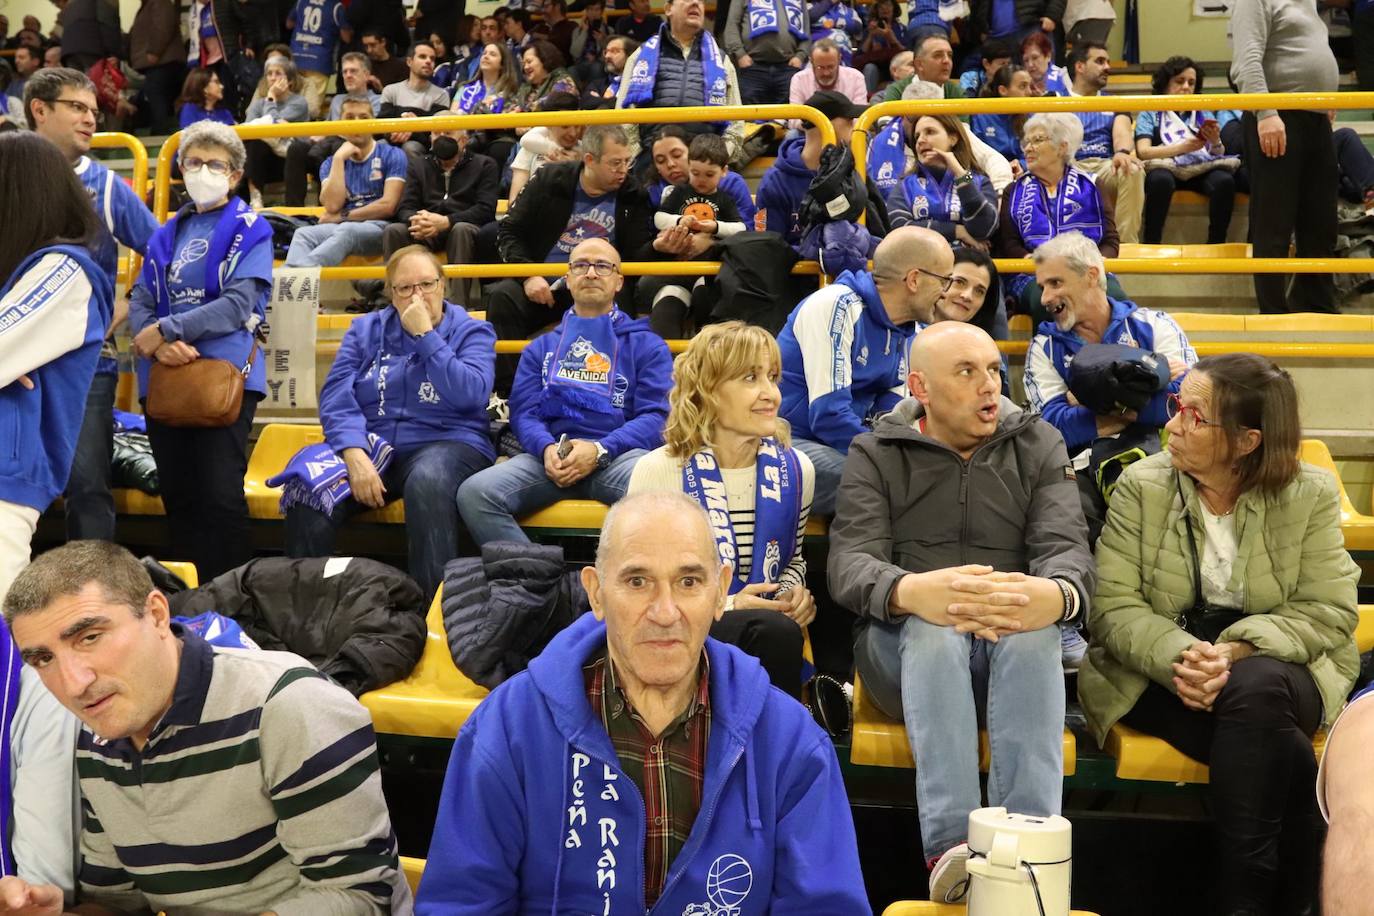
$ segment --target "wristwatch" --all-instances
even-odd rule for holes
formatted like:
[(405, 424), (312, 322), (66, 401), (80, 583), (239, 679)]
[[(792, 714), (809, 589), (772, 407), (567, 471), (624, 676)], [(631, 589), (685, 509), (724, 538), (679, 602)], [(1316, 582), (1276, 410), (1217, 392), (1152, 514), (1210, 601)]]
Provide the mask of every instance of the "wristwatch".
[(594, 445), (597, 451), (596, 470), (603, 470), (608, 467), (611, 462), (611, 457), (607, 449), (599, 442), (595, 442)]

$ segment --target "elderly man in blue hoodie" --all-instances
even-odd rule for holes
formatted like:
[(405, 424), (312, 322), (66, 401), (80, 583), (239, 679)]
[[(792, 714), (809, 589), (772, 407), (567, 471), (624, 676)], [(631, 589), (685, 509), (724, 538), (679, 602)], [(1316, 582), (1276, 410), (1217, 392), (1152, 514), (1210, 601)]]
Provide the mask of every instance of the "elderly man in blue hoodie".
[(467, 479), (457, 492), (458, 507), (468, 531), (479, 546), (492, 541), (529, 541), (516, 519), (565, 498), (592, 499), (610, 505), (625, 494), (634, 464), (642, 454), (661, 445), (672, 379), (672, 358), (664, 340), (652, 331), (647, 320), (634, 320), (617, 308), (615, 300), (623, 285), (618, 252), (606, 239), (590, 239), (575, 246), (569, 256), (568, 288), (574, 302), (556, 329), (533, 340), (521, 354), (509, 401), (512, 429), (525, 452)]
[(869, 914), (852, 820), (833, 745), (801, 706), (771, 686), (757, 661), (707, 636), (711, 623), (722, 615), (732, 570), (718, 558), (706, 513), (680, 491), (630, 496), (612, 508), (602, 529), (595, 565), (581, 572), (592, 610), (555, 638), (527, 670), (499, 687), (466, 723), (454, 744), (417, 906), (419, 916), (568, 913), (656, 916)]
[(794, 447), (811, 459), (817, 474), (812, 514), (834, 515), (835, 497), (851, 439), (871, 428), (873, 419), (894, 407), (906, 395), (907, 353), (917, 325), (934, 321), (934, 307), (952, 284), (953, 254), (948, 242), (938, 233), (926, 228), (904, 227), (891, 232), (875, 249), (872, 273), (844, 271), (834, 282), (803, 300), (790, 314), (778, 339), (783, 361), (781, 415), (791, 424)]

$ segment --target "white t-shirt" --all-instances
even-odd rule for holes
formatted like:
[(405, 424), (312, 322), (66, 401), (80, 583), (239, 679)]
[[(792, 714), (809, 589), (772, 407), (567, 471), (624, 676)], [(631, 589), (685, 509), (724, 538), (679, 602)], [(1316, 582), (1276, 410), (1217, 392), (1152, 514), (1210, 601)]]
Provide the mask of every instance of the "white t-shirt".
[(1239, 592), (1232, 592), (1229, 587), (1238, 550), (1234, 513), (1223, 516), (1213, 515), (1204, 505), (1200, 505), (1204, 526), (1201, 539), (1200, 577), (1204, 600), (1215, 606), (1225, 608), (1242, 609), (1244, 600), (1243, 583)]

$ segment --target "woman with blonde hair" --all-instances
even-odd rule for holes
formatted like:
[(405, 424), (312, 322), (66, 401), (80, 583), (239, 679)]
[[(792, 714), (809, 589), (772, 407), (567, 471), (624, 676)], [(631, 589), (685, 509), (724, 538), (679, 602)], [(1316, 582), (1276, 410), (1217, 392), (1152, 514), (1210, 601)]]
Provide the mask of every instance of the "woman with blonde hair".
[(911, 143), (916, 159), (913, 171), (892, 189), (887, 200), (893, 228), (910, 225), (933, 229), (943, 235), (952, 244), (989, 250), (989, 240), (997, 225), (997, 194), (987, 176), (974, 160), (970, 138), (961, 122), (952, 115), (926, 115), (918, 118), (913, 126)]
[(813, 496), (814, 470), (808, 457), (791, 448), (789, 426), (779, 417), (781, 357), (776, 340), (762, 328), (732, 321), (705, 327), (676, 361), (663, 446), (642, 457), (635, 467), (627, 494), (678, 489), (697, 499), (709, 513), (719, 556), (734, 569), (726, 613), (712, 626), (711, 635), (758, 657), (775, 685), (796, 697), (801, 689), (801, 629), (815, 617), (815, 601), (805, 584), (806, 567), (801, 544)]

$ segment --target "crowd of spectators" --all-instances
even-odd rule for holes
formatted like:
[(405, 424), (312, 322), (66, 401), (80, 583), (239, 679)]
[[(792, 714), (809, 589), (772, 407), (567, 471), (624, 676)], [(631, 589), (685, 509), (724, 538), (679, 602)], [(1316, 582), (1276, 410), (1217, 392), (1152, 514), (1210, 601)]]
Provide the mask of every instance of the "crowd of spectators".
[[(408, 18), (394, 0), (196, 0), (183, 38), (171, 0), (145, 0), (126, 40), (109, 0), (66, 0), (55, 62), (24, 26), (7, 92), (19, 104), (0, 143), (0, 226), (48, 193), (56, 204), (27, 236), (0, 244), (0, 297), (38, 315), (30, 348), (0, 323), (0, 407), (42, 398), (52, 411), (14, 408), (36, 446), (0, 477), (4, 643), (84, 725), (74, 748), (89, 816), (79, 830), (82, 864), (65, 873), (27, 868), (25, 847), (0, 906), (60, 906), (64, 896), (112, 906), (179, 907), (409, 912), (364, 713), (338, 689), (287, 656), (256, 666), (185, 633), (118, 547), (72, 544), (22, 572), (39, 513), (64, 492), (70, 540), (114, 540), (109, 453), (117, 241), (145, 257), (128, 295), (127, 328), (173, 551), (212, 578), (252, 559), (243, 476), (266, 373), (260, 345), (274, 270), (270, 203), (320, 206), (291, 236), (285, 268), (326, 268), (360, 256), (386, 265), (380, 294), (363, 292), (319, 397), (325, 451), (344, 466), (345, 489), (282, 502), (289, 557), (329, 557), (350, 518), (404, 498), (409, 572), (427, 597), (441, 590), (450, 560), (493, 544), (528, 548), (521, 518), (570, 497), (613, 506), (581, 586), (594, 613), (561, 632), (524, 678), (485, 702), (455, 747), (418, 912), (466, 912), (501, 898), (592, 902), (608, 911), (683, 902), (722, 875), (694, 846), (730, 848), (776, 911), (864, 911), (866, 899), (832, 748), (788, 696), (800, 696), (802, 629), (827, 607), (857, 616), (852, 658), (878, 708), (905, 723), (917, 770), (922, 845), (932, 899), (955, 903), (966, 895), (967, 816), (983, 802), (1043, 818), (1061, 810), (1066, 673), (1074, 673), (1093, 734), (1125, 721), (1212, 766), (1223, 869), (1215, 891), (1226, 912), (1266, 911), (1280, 895), (1298, 911), (1316, 899), (1316, 856), (1280, 856), (1280, 844), (1320, 845), (1311, 734), (1334, 719), (1354, 679), (1355, 568), (1341, 545), (1334, 484), (1295, 460), (1300, 433), (1293, 379), (1259, 356), (1202, 359), (1167, 313), (1138, 306), (1104, 264), (1127, 244), (1160, 242), (1175, 189), (1209, 197), (1208, 243), (1226, 241), (1236, 190), (1249, 189), (1255, 254), (1332, 254), (1336, 194), (1374, 201), (1374, 165), (1320, 113), (1224, 111), (896, 117), (876, 125), (859, 177), (811, 121), (577, 124), (579, 110), (798, 103), (817, 110), (843, 148), (871, 101), (1102, 94), (1109, 84), (1110, 3), (973, 0), (961, 44), (934, 0), (915, 0), (904, 24), (896, 0), (736, 0), (711, 31), (704, 0), (633, 1), (615, 17), (600, 1), (504, 7), (481, 19), (423, 0)], [(263, 771), (234, 771), (253, 804), (217, 820), (202, 797), (170, 832), (145, 815), (186, 786), (134, 792), (116, 770), (191, 739), (207, 717), (261, 723)], [(600, 795), (627, 825), (656, 825), (617, 897), (588, 883), (575, 803), (558, 857), (522, 832), (592, 761), (610, 784), (617, 759), (642, 793)], [(1335, 88), (1307, 11), (1277, 0), (1239, 0), (1233, 80), (1245, 92)], [(176, 161), (184, 203), (160, 226), (137, 195), (87, 154), (99, 120), (183, 131)], [(203, 357), (240, 367), (244, 399), (227, 423), (178, 422), (154, 393)], [(726, 320), (741, 285), (673, 270), (629, 277), (623, 263), (706, 260), (741, 273), (782, 265), (777, 326)], [(106, 626), (141, 651), (100, 661), (114, 678), (143, 665), (132, 712), (66, 679), (71, 639)], [(175, 863), (129, 849), (188, 849), (210, 865), (259, 834), (277, 837), (270, 866), (244, 880), (173, 887), (147, 878)], [(241, 141), (233, 125), (377, 119), (402, 118), (405, 130)], [(1154, 373), (1154, 387), (1131, 408), (1084, 381), (1103, 353)], [(1330, 280), (1308, 276), (1289, 289), (1256, 276), (1261, 311), (1332, 311)], [(1033, 316), (1022, 407), (1011, 402), (1000, 350), (1012, 311)], [(802, 542), (812, 514), (829, 519), (828, 595), (812, 594)], [(444, 264), (566, 265), (566, 276), (445, 280)], [(477, 131), (437, 125), (435, 115), (545, 113), (551, 123)], [(1201, 93), (1204, 68), (1177, 56), (1153, 74), (1157, 95)], [(717, 713), (747, 758), (741, 773), (704, 751)], [(801, 291), (785, 275), (799, 256), (825, 261), (830, 282)], [(978, 779), (979, 710), (993, 738), (987, 790)], [(741, 171), (767, 149), (777, 152), (752, 195)], [(1034, 271), (1001, 278), (991, 256), (1032, 259)], [(329, 777), (318, 805), (291, 801), (299, 785)], [(38, 179), (25, 189), (14, 162), (32, 155)], [(495, 354), (496, 340), (525, 341), (519, 357)], [(695, 885), (667, 880), (679, 856)], [(794, 863), (829, 860), (823, 879)], [(62, 629), (69, 602), (90, 613)], [(760, 812), (755, 773), (772, 782)], [(703, 786), (728, 801), (702, 810)], [(667, 340), (691, 339), (675, 362)]]

